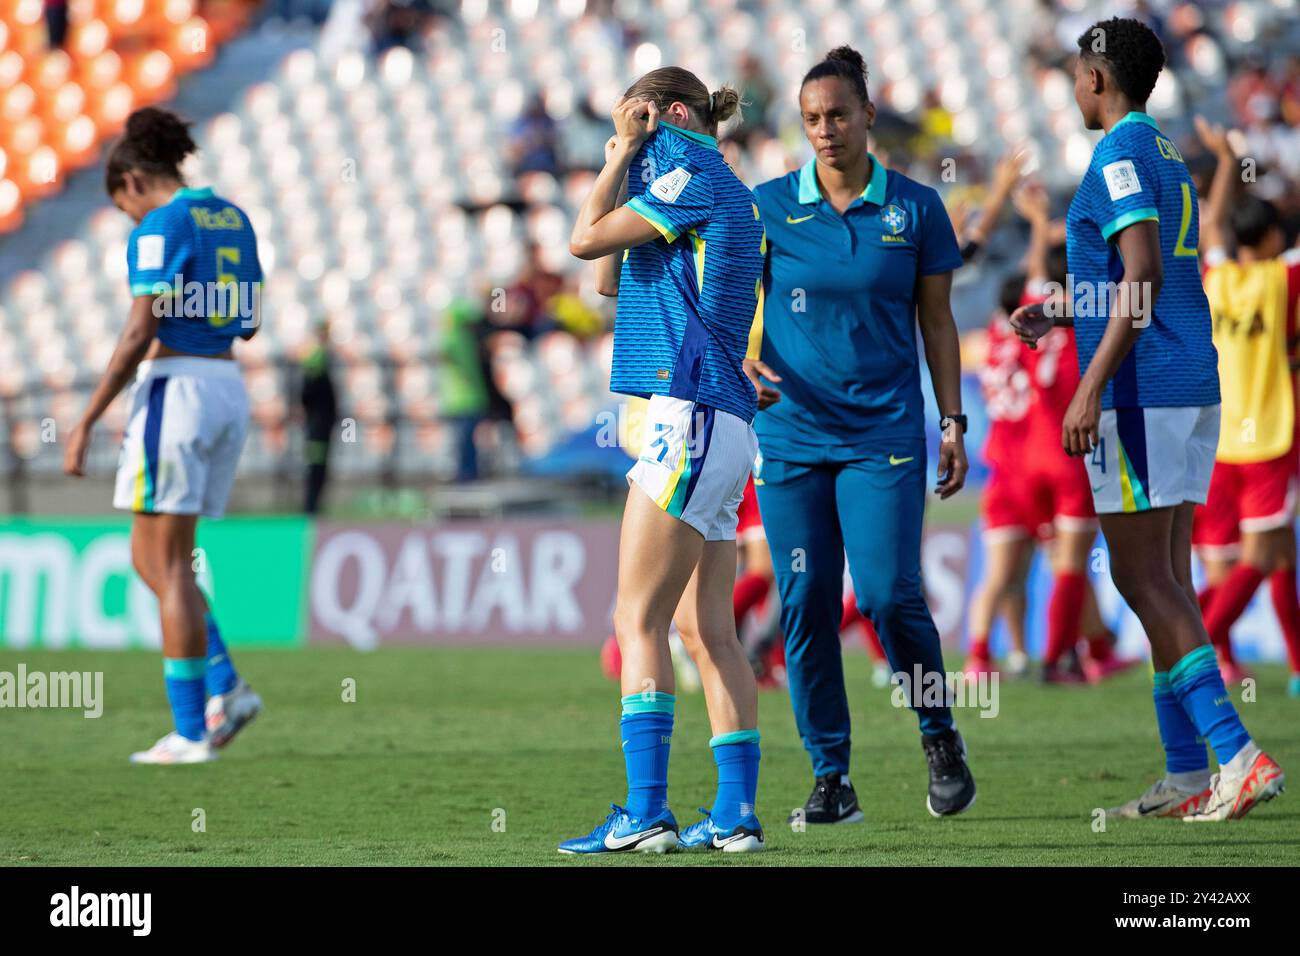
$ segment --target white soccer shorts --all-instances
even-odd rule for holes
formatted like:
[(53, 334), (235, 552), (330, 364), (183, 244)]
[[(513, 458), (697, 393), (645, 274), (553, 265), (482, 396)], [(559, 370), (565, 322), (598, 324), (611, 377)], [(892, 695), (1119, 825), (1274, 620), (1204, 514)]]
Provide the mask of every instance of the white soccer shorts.
[(113, 507), (140, 513), (195, 514), (219, 518), (225, 511), (248, 426), (249, 402), (238, 364), (232, 360), (194, 357), (164, 357), (141, 363), (129, 396), (130, 410), (119, 459)]
[(1102, 411), (1099, 429), (1100, 442), (1085, 459), (1096, 511), (1100, 514), (1131, 513), (1187, 503), (1203, 504), (1207, 498), (1219, 437), (1220, 405), (1204, 406), (1111, 409)]
[(699, 531), (707, 541), (736, 539), (737, 512), (757, 451), (757, 439), (751, 425), (733, 414), (701, 404), (663, 396), (651, 396), (645, 415), (641, 455), (626, 475), (629, 482), (640, 488), (663, 510)]

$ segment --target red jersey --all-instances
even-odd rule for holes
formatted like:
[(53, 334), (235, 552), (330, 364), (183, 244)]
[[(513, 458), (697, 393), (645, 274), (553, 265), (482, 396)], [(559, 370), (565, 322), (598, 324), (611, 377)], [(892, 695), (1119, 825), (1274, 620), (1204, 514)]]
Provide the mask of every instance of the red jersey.
[(1022, 360), (1024, 349), (1005, 317), (995, 317), (988, 327), (987, 357), (979, 377), (990, 426), (982, 457), (988, 465), (1009, 464), (1015, 460), (1023, 443), (1025, 430), (1021, 424), (1029, 413), (1032, 397), (1030, 378)]
[[(1058, 327), (1052, 329), (1038, 341), (1036, 350), (1024, 344), (1021, 361), (1029, 374), (1032, 396), (1026, 430), (1029, 446), (1035, 454), (1066, 456), (1062, 444), (1062, 426), (1064, 417), (1081, 379), (1073, 329)], [(1037, 304), (1047, 298), (1036, 283), (1028, 283), (1020, 305)]]

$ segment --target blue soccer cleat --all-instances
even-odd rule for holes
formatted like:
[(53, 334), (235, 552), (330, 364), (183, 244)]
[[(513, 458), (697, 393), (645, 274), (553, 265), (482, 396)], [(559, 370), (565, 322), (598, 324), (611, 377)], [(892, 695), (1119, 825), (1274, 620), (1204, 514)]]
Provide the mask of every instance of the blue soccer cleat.
[(751, 813), (735, 827), (724, 831), (713, 822), (709, 809), (699, 808), (706, 818), (680, 831), (679, 846), (685, 850), (719, 850), (725, 852), (753, 852), (763, 850), (765, 845), (762, 828), (756, 816)]
[(1300, 674), (1293, 674), (1289, 679), (1287, 692), (1289, 697), (1300, 698)]
[(584, 854), (635, 851), (661, 853), (676, 849), (678, 845), (678, 825), (671, 812), (667, 810), (657, 817), (649, 820), (632, 816), (625, 808), (611, 803), (611, 814), (588, 835), (569, 839), (559, 845), (559, 852), (567, 854)]

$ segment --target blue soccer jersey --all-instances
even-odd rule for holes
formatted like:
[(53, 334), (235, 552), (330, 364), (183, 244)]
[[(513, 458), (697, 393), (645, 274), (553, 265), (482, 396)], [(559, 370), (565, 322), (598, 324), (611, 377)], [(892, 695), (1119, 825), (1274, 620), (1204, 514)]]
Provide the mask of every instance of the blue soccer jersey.
[(202, 355), (218, 355), (228, 350), (234, 337), (250, 335), (257, 317), (254, 310), (263, 277), (252, 224), (244, 211), (207, 189), (180, 188), (169, 203), (148, 213), (130, 235), (128, 246), (128, 274), (132, 296), (155, 295), (163, 297), (158, 337), (164, 345), (181, 352)]
[(756, 411), (756, 394), (742, 369), (763, 269), (763, 227), (751, 192), (726, 165), (713, 138), (661, 122), (635, 156), (630, 169), (627, 206), (655, 226), (662, 237), (626, 251), (621, 270), (610, 387), (613, 392), (642, 396), (661, 395), (701, 403), (752, 422)]
[(1108, 324), (1112, 291), (1125, 274), (1116, 239), (1124, 228), (1140, 221), (1158, 221), (1164, 278), (1150, 319), (1104, 392), (1102, 408), (1207, 406), (1220, 402), (1216, 351), (1213, 344), (1210, 312), (1203, 287), (1197, 249), (1198, 209), (1195, 186), (1177, 148), (1146, 113), (1130, 112), (1097, 145), (1088, 169), (1069, 208), (1067, 223), (1067, 257), (1073, 291), (1074, 323), (1081, 374), (1088, 367)]
[(921, 390), (917, 338), (917, 289), (920, 278), (957, 269), (963, 263), (951, 221), (936, 191), (886, 167), (873, 156), (871, 177), (863, 193), (840, 214), (821, 194), (813, 159), (800, 169), (758, 186), (754, 192), (767, 230), (768, 262), (764, 285), (761, 357), (781, 378), (782, 400), (764, 411), (754, 423), (764, 458), (800, 462), (856, 460), (883, 450), (890, 452), (924, 439), (924, 403)]

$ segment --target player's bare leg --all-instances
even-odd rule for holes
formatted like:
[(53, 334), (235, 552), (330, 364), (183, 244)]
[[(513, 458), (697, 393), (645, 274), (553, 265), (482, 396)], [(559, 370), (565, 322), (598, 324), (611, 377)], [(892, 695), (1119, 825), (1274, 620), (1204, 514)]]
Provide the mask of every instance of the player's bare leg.
[(1026, 536), (1009, 537), (996, 535), (991, 539), (985, 534), (986, 560), (984, 575), (971, 600), (968, 612), (970, 651), (964, 673), (972, 677), (993, 670), (989, 650), (989, 640), (996, 614), (1014, 594), (1027, 553), (1032, 552), (1031, 543)]
[(740, 748), (753, 748), (753, 779), (748, 783), (757, 784), (757, 687), (753, 671), (736, 637), (733, 610), (730, 600), (735, 575), (736, 547), (733, 541), (704, 542), (701, 558), (682, 596), (674, 618), (683, 641), (700, 673), (713, 735), (711, 743), (719, 769), (719, 797), (702, 821), (682, 829), (680, 838), (683, 849), (712, 848), (733, 852), (763, 850), (763, 832), (754, 814), (751, 797), (743, 798), (738, 808), (728, 794), (743, 786)]
[(620, 534), (618, 581), (614, 623), (622, 659), (621, 684), (623, 696), (649, 692), (674, 693), (675, 687), (668, 637), (673, 615), (704, 550), (703, 536), (695, 529), (660, 509), (638, 486), (630, 487)]
[(135, 514), (130, 539), (134, 566), (158, 599), (161, 624), (165, 674), (177, 730), (164, 736), (151, 749), (132, 754), (131, 761), (139, 763), (193, 763), (213, 759), (214, 755), (206, 739), (203, 716), (206, 651), (206, 602), (196, 582), (192, 565), (197, 515)]
[(680, 635), (700, 673), (712, 730), (715, 736), (736, 731), (754, 729), (757, 725), (757, 689), (752, 670), (737, 639), (729, 599), (736, 561), (735, 541), (712, 541), (704, 544), (701, 558), (686, 587), (674, 617)]

